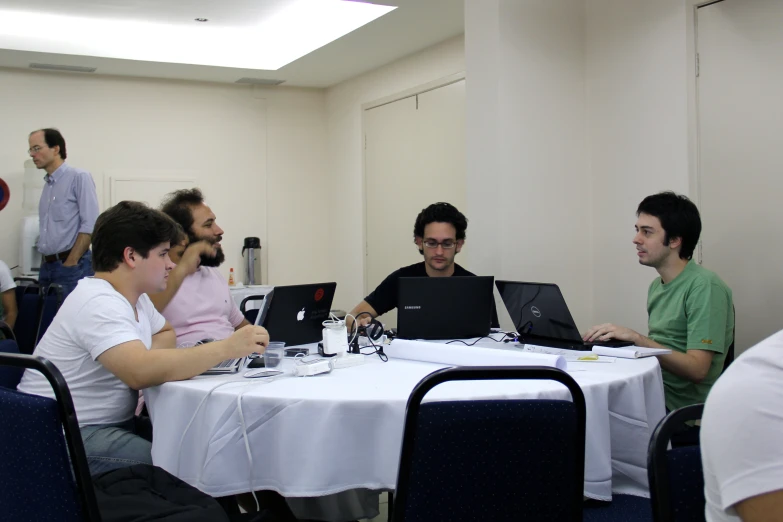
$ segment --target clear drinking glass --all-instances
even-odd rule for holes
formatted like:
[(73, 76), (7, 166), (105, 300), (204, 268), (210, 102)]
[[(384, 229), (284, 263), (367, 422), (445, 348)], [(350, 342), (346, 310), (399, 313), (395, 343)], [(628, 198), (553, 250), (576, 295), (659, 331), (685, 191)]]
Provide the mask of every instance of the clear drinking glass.
[(276, 341), (278, 342), (269, 342), (269, 343), (263, 355), (264, 359), (265, 367), (269, 369), (277, 368), (282, 362), (284, 355), (285, 342)]

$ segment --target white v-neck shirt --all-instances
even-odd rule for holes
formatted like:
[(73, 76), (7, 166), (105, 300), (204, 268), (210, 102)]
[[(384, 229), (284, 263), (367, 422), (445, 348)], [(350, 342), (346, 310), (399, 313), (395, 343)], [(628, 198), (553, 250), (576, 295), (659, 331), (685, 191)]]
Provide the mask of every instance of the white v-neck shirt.
[[(159, 314), (146, 294), (141, 295), (136, 305), (138, 320), (130, 303), (105, 280), (93, 278), (81, 279), (76, 288), (65, 300), (50, 326), (34, 351), (34, 355), (43, 357), (55, 364), (65, 378), (71, 393), (80, 426), (120, 423), (132, 418), (138, 398), (138, 392), (129, 387), (97, 361), (98, 357), (107, 350), (130, 341), (139, 340), (150, 350), (153, 336), (165, 326), (165, 319)], [(26, 370), (18, 388), (22, 392), (54, 398), (54, 394), (47, 380), (38, 371)]]

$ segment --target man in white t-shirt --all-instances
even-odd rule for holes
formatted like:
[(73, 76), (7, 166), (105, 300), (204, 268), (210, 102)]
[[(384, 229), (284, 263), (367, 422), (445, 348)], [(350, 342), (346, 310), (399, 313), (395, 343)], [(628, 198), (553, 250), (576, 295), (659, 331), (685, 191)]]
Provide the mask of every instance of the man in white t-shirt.
[[(94, 277), (82, 279), (64, 302), (33, 354), (52, 361), (64, 376), (72, 395), (91, 473), (95, 474), (112, 469), (140, 463), (151, 464), (151, 442), (141, 436), (133, 416), (139, 390), (166, 382), (187, 379), (200, 374), (221, 361), (263, 351), (269, 337), (263, 328), (251, 325), (236, 332), (227, 339), (177, 351), (173, 328), (155, 309), (146, 293), (165, 290), (169, 272), (173, 266), (168, 256), (171, 238), (177, 236), (178, 226), (164, 214), (141, 203), (124, 201), (99, 216), (92, 236)], [(53, 391), (44, 377), (36, 371), (26, 370), (18, 388), (22, 392), (53, 397)]]
[(18, 312), (15, 291), (16, 286), (9, 268), (3, 261), (0, 261), (0, 319), (7, 323), (13, 329)]
[(706, 518), (708, 522), (738, 521), (749, 522), (776, 521), (783, 520), (783, 445), (780, 440), (783, 430), (783, 332), (780, 331), (745, 352), (730, 366), (713, 387), (707, 399), (701, 424), (701, 448), (705, 482)]

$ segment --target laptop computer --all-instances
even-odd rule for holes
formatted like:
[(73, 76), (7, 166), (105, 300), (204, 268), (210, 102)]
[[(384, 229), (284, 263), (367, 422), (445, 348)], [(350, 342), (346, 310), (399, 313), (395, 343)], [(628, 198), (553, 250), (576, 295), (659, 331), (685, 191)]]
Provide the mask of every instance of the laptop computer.
[(492, 285), (494, 278), (490, 276), (470, 277), (403, 277), (399, 279), (398, 296), (398, 316), (397, 337), (407, 339), (464, 339), (487, 336), (490, 330), (494, 300)]
[(285, 342), (287, 347), (313, 343), (322, 341), (323, 320), (328, 320), (336, 288), (336, 282), (283, 286), (276, 286), (266, 297), (267, 301), (256, 322), (268, 330), (271, 340)]
[[(236, 373), (245, 366), (246, 357), (242, 357), (240, 358), (234, 358), (225, 360), (219, 363), (208, 370), (202, 373), (202, 375), (223, 375)], [(216, 341), (213, 339), (204, 339), (196, 343), (196, 345), (204, 344)]]
[(497, 281), (496, 286), (513, 322), (520, 339), (524, 343), (550, 347), (578, 350), (591, 350), (594, 345), (615, 347), (630, 346), (632, 342), (620, 341), (608, 341), (585, 343), (572, 317), (560, 290), (556, 284), (503, 281)]

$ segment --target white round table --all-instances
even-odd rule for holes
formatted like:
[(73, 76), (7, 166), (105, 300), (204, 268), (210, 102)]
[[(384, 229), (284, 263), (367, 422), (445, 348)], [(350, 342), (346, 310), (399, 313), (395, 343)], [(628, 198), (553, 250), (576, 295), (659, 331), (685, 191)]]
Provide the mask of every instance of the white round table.
[[(407, 400), (413, 388), (425, 376), (446, 365), (395, 359), (383, 364), (374, 354), (362, 365), (308, 378), (293, 377), (289, 371), (295, 362), (286, 359), (283, 364), (287, 374), (269, 379), (245, 379), (241, 375), (200, 377), (144, 390), (154, 425), (153, 462), (209, 495), (220, 496), (271, 488), (288, 497), (315, 497), (357, 488), (394, 490), (396, 483)], [(665, 412), (661, 372), (656, 358), (629, 360), (616, 358), (615, 362), (568, 362), (568, 371), (584, 390), (587, 409), (585, 496), (610, 501), (612, 491), (647, 496), (646, 455), (650, 434)], [(488, 398), (569, 398), (568, 390), (556, 383), (541, 381), (489, 381), (445, 384), (433, 390), (425, 400)], [(482, 349), (499, 348), (491, 341), (476, 345)], [(500, 345), (505, 349), (520, 350), (509, 345)], [(246, 426), (243, 431), (239, 405)], [(252, 458), (252, 472), (247, 448)]]

